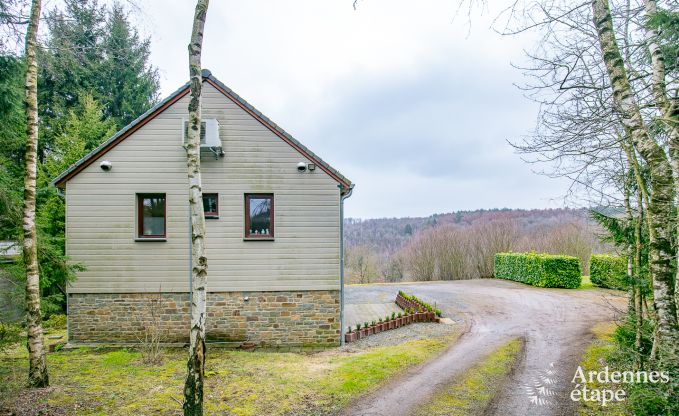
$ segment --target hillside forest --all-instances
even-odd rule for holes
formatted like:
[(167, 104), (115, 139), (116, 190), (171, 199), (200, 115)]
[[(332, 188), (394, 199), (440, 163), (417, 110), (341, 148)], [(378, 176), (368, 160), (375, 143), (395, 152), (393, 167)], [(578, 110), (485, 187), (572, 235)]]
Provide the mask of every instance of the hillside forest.
[(593, 220), (588, 209), (563, 209), (522, 210), (502, 209), (463, 211), (419, 217), (368, 219), (364, 220), (352, 218), (345, 219), (346, 257), (346, 272), (350, 283), (447, 280), (493, 277), (493, 258), (496, 253), (511, 251), (519, 252), (532, 251), (543, 253), (572, 255), (579, 258), (583, 274), (588, 274), (588, 262), (592, 253), (615, 253), (615, 247), (602, 242), (603, 229)]

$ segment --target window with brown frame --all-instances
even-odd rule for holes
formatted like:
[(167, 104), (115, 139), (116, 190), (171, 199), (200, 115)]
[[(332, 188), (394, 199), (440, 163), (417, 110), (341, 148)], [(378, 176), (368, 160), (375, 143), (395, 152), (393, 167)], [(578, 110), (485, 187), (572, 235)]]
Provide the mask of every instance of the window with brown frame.
[(140, 239), (162, 239), (166, 238), (166, 194), (162, 193), (147, 193), (143, 194), (137, 194), (137, 237)]
[(245, 194), (245, 238), (254, 239), (260, 238), (265, 239), (270, 239), (274, 237), (274, 198), (273, 194)]
[(219, 201), (218, 194), (214, 193), (203, 193), (203, 206), (204, 210), (205, 218), (210, 219), (215, 219), (219, 218)]

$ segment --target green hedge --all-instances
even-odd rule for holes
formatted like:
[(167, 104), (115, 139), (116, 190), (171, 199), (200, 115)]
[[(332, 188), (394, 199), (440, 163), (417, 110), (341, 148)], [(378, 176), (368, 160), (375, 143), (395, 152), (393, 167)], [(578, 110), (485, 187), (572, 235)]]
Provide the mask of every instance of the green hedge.
[(627, 260), (621, 257), (606, 255), (592, 255), (590, 259), (590, 279), (593, 284), (600, 287), (616, 289), (625, 289), (628, 287), (627, 278)]
[(532, 253), (497, 253), (494, 260), (494, 269), (495, 277), (512, 280), (540, 287), (573, 288), (580, 287), (582, 277), (580, 269), (579, 258), (567, 256)]

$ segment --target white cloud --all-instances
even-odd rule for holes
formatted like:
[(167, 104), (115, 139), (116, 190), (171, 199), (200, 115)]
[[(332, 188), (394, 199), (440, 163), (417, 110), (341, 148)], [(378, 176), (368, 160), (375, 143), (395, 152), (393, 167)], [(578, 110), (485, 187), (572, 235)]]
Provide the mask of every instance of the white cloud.
[[(520, 61), (533, 40), (528, 37), (503, 37), (490, 30), (492, 14), (471, 16), (473, 27), (469, 33), (465, 16), (455, 19), (456, 2), (445, 0), (413, 1), (363, 0), (354, 12), (351, 0), (333, 1), (213, 1), (210, 5), (205, 33), (203, 67), (210, 68), (216, 76), (358, 184), (355, 193), (347, 206), (347, 215), (366, 217), (418, 215), (472, 208), (553, 206), (565, 189), (565, 183), (534, 175), (505, 141), (528, 132), (534, 125), (536, 109), (511, 83), (521, 81), (521, 74), (510, 67), (510, 61)], [(194, 2), (151, 0), (143, 5), (142, 26), (152, 37), (152, 60), (161, 70), (163, 96), (174, 90), (188, 78), (186, 45), (189, 38)]]

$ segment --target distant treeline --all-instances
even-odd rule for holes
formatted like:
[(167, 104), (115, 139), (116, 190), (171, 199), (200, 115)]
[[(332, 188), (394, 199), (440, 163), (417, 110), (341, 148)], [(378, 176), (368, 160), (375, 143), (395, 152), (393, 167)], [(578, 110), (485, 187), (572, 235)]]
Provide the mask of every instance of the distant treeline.
[(588, 273), (588, 261), (591, 254), (611, 251), (598, 241), (599, 228), (589, 217), (588, 211), (584, 209), (561, 209), (527, 210), (494, 209), (488, 210), (465, 211), (421, 217), (393, 218), (362, 220), (347, 218), (345, 225), (347, 248), (347, 270), (351, 283), (363, 283), (381, 281), (424, 280), (453, 280), (483, 277), (491, 277), (493, 273), (493, 257), (495, 253), (511, 251), (534, 251), (555, 254), (565, 254), (579, 257), (584, 274)]

